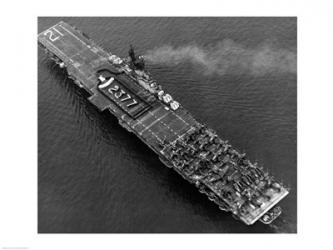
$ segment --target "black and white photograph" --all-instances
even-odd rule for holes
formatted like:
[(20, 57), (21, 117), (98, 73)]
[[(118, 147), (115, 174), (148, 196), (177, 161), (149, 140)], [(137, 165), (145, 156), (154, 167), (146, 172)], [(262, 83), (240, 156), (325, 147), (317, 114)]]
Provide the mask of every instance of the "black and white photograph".
[(138, 250), (210, 250), (214, 249), (250, 250), (329, 249), (333, 221), (329, 211), (333, 204), (330, 193), (333, 173), (331, 160), (333, 135), (333, 87), (331, 79), (333, 51), (332, 15), (333, 5), (329, 0), (305, 1), (298, 0), (168, 1), (136, 0), (119, 1), (107, 0), (85, 1), (72, 0), (38, 1), (12, 1), (3, 4), (1, 19), (1, 44), (0, 153), (0, 250), (101, 250), (105, 249)]
[(38, 17), (38, 164), (38, 233), (297, 233), (297, 228), (297, 52), (297, 17)]

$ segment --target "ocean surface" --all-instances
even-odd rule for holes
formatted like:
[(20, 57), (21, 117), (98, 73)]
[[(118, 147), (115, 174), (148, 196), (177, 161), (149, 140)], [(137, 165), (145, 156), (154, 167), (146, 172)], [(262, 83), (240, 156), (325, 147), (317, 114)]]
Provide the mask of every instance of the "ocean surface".
[[(172, 58), (166, 62), (162, 60), (147, 62), (147, 67), (155, 79), (200, 121), (217, 131), (222, 138), (227, 139), (236, 148), (246, 153), (250, 160), (256, 161), (290, 189), (290, 194), (280, 203), (284, 213), (271, 225), (258, 224), (247, 226), (236, 220), (228, 213), (221, 211), (192, 185), (171, 169), (164, 166), (150, 149), (132, 134), (122, 128), (111, 114), (98, 112), (96, 108), (87, 101), (87, 95), (66, 78), (65, 71), (58, 68), (45, 54), (42, 50), (38, 48), (38, 232), (43, 233), (297, 233), (297, 74), (292, 70), (269, 69), (258, 74), (239, 66), (243, 57), (228, 70), (219, 73), (209, 72), (199, 63), (189, 58), (172, 63)], [(167, 45), (176, 48), (192, 45), (201, 48), (214, 48), (222, 41), (231, 41), (245, 51), (257, 51), (259, 44), (267, 44), (292, 55), (297, 54), (297, 19), (292, 17), (274, 18), (144, 18), (50, 17), (39, 17), (38, 22), (38, 33), (63, 20), (82, 30), (105, 49), (123, 57), (127, 56), (129, 44), (133, 44), (140, 55)]]

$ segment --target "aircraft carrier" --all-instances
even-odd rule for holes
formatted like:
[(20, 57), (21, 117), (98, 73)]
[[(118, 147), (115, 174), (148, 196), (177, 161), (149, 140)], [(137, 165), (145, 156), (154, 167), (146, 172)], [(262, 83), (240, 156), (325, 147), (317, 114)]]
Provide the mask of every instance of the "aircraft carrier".
[(64, 22), (60, 22), (38, 34), (38, 43), (61, 68), (66, 68), (69, 78), (73, 79), (73, 82), (90, 94), (89, 101), (101, 111), (108, 111), (118, 118), (120, 125), (135, 135), (154, 151), (166, 166), (175, 170), (186, 180), (193, 184), (222, 210), (231, 212), (235, 218), (240, 220), (249, 226), (259, 220), (267, 225), (280, 215), (282, 210), (276, 204), (288, 194), (288, 189), (268, 174), (256, 163), (252, 163), (246, 156), (235, 149), (225, 140), (221, 139), (214, 130), (199, 122), (177, 101), (159, 85), (145, 69), (144, 57), (136, 56), (132, 46), (127, 58), (121, 58), (103, 49), (82, 32)]

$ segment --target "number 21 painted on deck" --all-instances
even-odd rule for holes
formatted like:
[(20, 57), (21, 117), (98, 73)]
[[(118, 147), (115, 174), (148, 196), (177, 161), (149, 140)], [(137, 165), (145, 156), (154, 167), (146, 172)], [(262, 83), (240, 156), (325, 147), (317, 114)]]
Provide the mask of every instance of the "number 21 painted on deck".
[[(48, 37), (49, 40), (53, 42), (57, 40), (62, 36), (64, 36), (61, 32), (54, 27), (50, 29), (45, 32), (44, 31), (44, 35)], [(55, 32), (59, 35), (57, 35), (53, 32)]]

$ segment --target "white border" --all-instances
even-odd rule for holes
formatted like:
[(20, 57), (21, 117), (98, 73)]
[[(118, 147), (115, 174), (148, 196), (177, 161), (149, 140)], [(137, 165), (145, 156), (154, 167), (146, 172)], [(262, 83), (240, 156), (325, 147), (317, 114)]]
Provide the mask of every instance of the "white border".
[[(120, 1), (59, 1), (10, 1), (2, 3), (1, 26), (1, 96), (0, 100), (1, 116), (1, 139), (0, 195), (1, 199), (0, 240), (0, 247), (22, 246), (31, 249), (135, 249), (139, 248), (152, 249), (214, 249), (295, 249), (299, 247), (308, 248), (327, 249), (331, 242), (329, 238), (332, 225), (332, 198), (331, 189), (333, 164), (331, 158), (333, 146), (332, 129), (332, 107), (333, 83), (330, 75), (332, 71), (332, 7), (329, 1), (304, 1), (281, 0), (277, 1), (261, 0), (255, 1), (243, 0), (223, 1), (219, 0), (193, 1), (167, 0), (161, 1), (128, 0)], [(162, 15), (194, 16), (198, 15), (223, 16), (298, 16), (298, 154), (298, 215), (298, 235), (233, 235), (229, 234), (199, 235), (170, 234), (166, 235), (122, 235), (118, 234), (84, 235), (71, 234), (65, 235), (37, 235), (37, 72), (36, 68), (37, 56), (37, 16), (84, 15), (88, 16), (141, 15), (157, 16)]]

